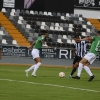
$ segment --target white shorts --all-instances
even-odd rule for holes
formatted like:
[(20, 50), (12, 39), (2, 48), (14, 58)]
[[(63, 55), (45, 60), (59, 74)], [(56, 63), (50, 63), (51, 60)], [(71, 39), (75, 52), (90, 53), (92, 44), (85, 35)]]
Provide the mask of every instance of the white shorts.
[(39, 54), (39, 50), (37, 49), (33, 49), (31, 53), (31, 54), (33, 58), (34, 59), (40, 57)]
[(96, 58), (96, 55), (93, 53), (88, 53), (84, 56), (85, 60), (86, 58), (90, 64), (92, 64)]

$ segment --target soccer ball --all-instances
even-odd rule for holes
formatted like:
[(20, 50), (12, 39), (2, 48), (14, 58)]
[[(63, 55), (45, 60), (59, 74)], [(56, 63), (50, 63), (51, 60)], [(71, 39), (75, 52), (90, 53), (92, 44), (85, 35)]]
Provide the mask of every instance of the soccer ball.
[(59, 75), (60, 79), (61, 78), (65, 77), (65, 73), (64, 72), (60, 72)]

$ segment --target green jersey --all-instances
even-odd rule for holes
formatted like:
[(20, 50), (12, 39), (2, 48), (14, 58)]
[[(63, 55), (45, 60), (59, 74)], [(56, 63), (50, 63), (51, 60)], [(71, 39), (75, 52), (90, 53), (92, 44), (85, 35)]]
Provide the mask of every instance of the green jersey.
[(93, 39), (93, 41), (91, 45), (90, 52), (95, 54), (96, 55), (97, 55), (99, 50), (100, 50), (100, 37), (96, 36), (94, 36)]
[(32, 48), (41, 49), (42, 45), (41, 39), (42, 40), (44, 40), (44, 37), (43, 36), (39, 36), (35, 43), (34, 47)]

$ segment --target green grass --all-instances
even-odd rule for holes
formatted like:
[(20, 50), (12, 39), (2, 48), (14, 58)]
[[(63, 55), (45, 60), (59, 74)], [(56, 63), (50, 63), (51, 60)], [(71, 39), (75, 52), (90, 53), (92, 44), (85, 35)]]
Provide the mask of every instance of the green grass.
[[(71, 70), (72, 69), (62, 68), (52, 68), (40, 67), (38, 71), (37, 72), (38, 77), (33, 77), (31, 76), (31, 72), (29, 73), (29, 77), (26, 77), (25, 74), (24, 70), (28, 68), (29, 67), (23, 66), (0, 66), (0, 100), (80, 100), (78, 99), (85, 100), (100, 100), (100, 92), (88, 91), (89, 90), (93, 90), (100, 91), (100, 70), (92, 70), (96, 77), (95, 78), (92, 82), (88, 82), (89, 77), (85, 71), (83, 70), (80, 80), (70, 79), (67, 78)], [(66, 76), (63, 78), (59, 78), (58, 75), (61, 71), (65, 72)], [(87, 90), (80, 90), (82, 89), (89, 89)], [(60, 85), (58, 86), (53, 86), (55, 85)], [(5, 79), (10, 79), (8, 80), (4, 80)], [(69, 87), (73, 87), (74, 88), (69, 88)], [(61, 86), (63, 87), (58, 87)], [(1, 80), (2, 78), (3, 80)], [(34, 81), (34, 85), (33, 83)], [(13, 81), (10, 81), (11, 80)]]

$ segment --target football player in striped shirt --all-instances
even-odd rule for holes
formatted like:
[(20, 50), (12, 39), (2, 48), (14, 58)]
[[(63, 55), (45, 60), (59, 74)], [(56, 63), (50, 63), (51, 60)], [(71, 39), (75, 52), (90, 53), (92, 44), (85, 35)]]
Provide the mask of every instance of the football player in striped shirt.
[(82, 57), (85, 57), (83, 56), (87, 53), (86, 52), (87, 41), (80, 41), (80, 39), (79, 35), (75, 35), (74, 39), (75, 41), (74, 47), (73, 50), (74, 61), (73, 62), (73, 68), (69, 76), (67, 77), (70, 78), (72, 77), (73, 79), (73, 75), (76, 71), (80, 61), (81, 61)]

